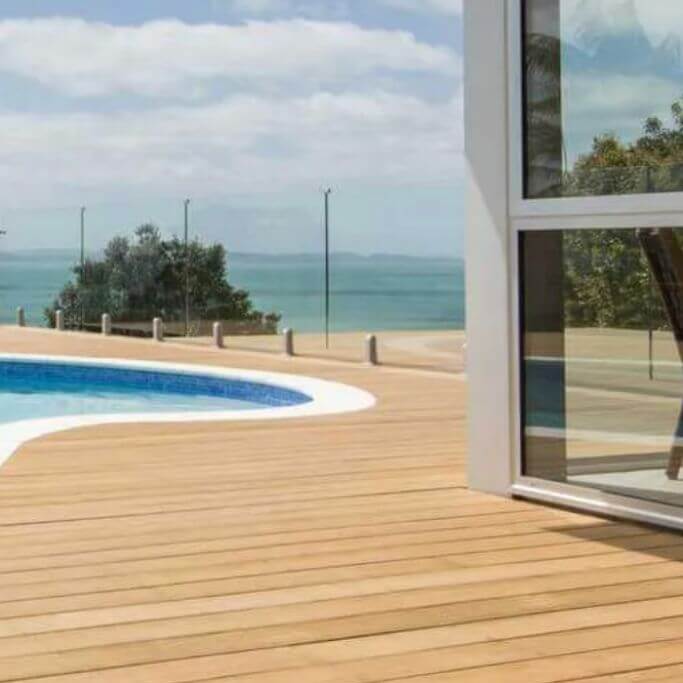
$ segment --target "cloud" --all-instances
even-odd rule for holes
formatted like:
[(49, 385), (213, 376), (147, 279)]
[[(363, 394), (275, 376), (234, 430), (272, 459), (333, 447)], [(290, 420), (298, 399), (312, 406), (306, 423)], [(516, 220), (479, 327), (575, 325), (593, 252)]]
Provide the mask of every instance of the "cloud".
[(107, 113), (0, 114), (0, 184), (16, 204), (63, 203), (120, 198), (174, 196), (221, 196), (228, 192), (257, 194), (267, 188), (317, 188), (321, 182), (379, 184), (442, 184), (453, 178), (461, 164), (461, 96), (437, 104), (411, 96), (384, 92), (335, 94), (322, 92), (304, 97), (281, 98), (241, 95), (201, 107), (176, 106), (141, 112)]
[(303, 16), (311, 18), (337, 18), (349, 15), (349, 9), (346, 0), (325, 0), (324, 4), (318, 0), (213, 0), (216, 9), (229, 11), (233, 14), (251, 17), (268, 16)]
[[(667, 126), (671, 124), (671, 106), (680, 96), (680, 83), (678, 79), (661, 77), (656, 74), (645, 76), (634, 73), (626, 75), (603, 72), (572, 73), (568, 71), (563, 77), (564, 97), (563, 113), (565, 144), (568, 157), (571, 163), (580, 155), (589, 152), (596, 136), (608, 133), (615, 133), (625, 142), (632, 142), (641, 137), (646, 119), (658, 115)], [(647, 99), (641, 95), (647, 92)]]
[(230, 0), (229, 4), (231, 9), (236, 12), (243, 12), (255, 15), (276, 13), (292, 9), (292, 3), (288, 0)]
[[(217, 6), (228, 8), (235, 13), (242, 13), (251, 16), (289, 14), (302, 14), (308, 16), (337, 16), (350, 13), (353, 0), (338, 0), (334, 2), (327, 0), (323, 3), (315, 0), (215, 0)], [(462, 13), (463, 0), (366, 0), (370, 4), (374, 4), (409, 12), (455, 15)]]
[(462, 13), (463, 7), (463, 0), (377, 0), (383, 5), (407, 11), (426, 13), (431, 13), (451, 15), (458, 15)]
[(0, 22), (0, 73), (23, 77), (68, 95), (93, 97), (124, 93), (150, 97), (195, 97), (205, 94), (205, 89), (216, 80), (249, 84), (253, 87), (289, 79), (298, 83), (312, 82), (321, 85), (353, 82), (378, 72), (407, 72), (457, 75), (461, 69), (459, 57), (450, 49), (420, 42), (409, 32), (365, 29), (349, 22), (326, 22), (298, 19), (267, 22), (252, 21), (239, 25), (191, 25), (175, 20), (154, 21), (138, 26), (120, 26), (63, 18), (10, 20)]
[(683, 12), (680, 3), (672, 2), (668, 0), (599, 0), (564, 0), (562, 7), (562, 27), (563, 39), (591, 52), (591, 44), (585, 40), (587, 34), (590, 39), (631, 35), (641, 30), (654, 46), (671, 37), (683, 38), (683, 29), (681, 23)]

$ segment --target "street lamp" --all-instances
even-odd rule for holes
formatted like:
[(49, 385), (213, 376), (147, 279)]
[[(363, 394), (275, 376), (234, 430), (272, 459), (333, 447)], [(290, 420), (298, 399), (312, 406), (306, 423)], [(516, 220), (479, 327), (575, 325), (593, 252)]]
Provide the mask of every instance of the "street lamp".
[(80, 260), (82, 277), (84, 276), (85, 264), (85, 223), (86, 207), (81, 207), (80, 212)]
[(189, 208), (191, 201), (189, 198), (184, 201), (184, 237), (185, 265), (184, 263), (185, 277), (185, 336), (188, 337), (190, 328), (190, 270), (189, 237)]
[[(86, 269), (85, 264), (86, 260), (85, 249), (85, 235), (86, 227), (85, 223), (87, 210), (85, 206), (80, 207), (80, 278), (81, 286), (84, 290), (86, 286)], [(85, 328), (86, 311), (85, 310), (85, 303), (83, 299), (81, 299), (81, 331)]]
[(324, 201), (324, 249), (325, 279), (325, 347), (329, 350), (330, 324), (330, 195), (333, 193), (331, 188), (323, 189)]

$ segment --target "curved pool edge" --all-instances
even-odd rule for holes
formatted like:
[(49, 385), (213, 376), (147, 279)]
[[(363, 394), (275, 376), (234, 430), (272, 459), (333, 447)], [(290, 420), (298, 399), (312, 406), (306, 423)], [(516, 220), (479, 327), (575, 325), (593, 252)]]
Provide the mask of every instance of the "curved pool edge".
[(196, 376), (209, 376), (222, 379), (250, 381), (299, 392), (308, 396), (313, 400), (298, 405), (231, 411), (221, 411), (100, 414), (36, 419), (0, 424), (0, 466), (28, 442), (52, 434), (88, 427), (107, 425), (219, 422), (238, 421), (264, 421), (326, 416), (364, 411), (376, 406), (376, 398), (367, 391), (346, 384), (300, 375), (226, 367), (155, 361), (128, 360), (117, 358), (93, 358), (69, 356), (0, 353), (0, 361), (36, 362), (96, 367), (129, 369)]

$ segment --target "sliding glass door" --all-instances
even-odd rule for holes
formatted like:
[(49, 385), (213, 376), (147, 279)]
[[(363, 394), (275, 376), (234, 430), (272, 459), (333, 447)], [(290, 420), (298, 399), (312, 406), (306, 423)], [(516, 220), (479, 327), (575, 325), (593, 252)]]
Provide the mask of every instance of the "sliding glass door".
[(683, 436), (681, 379), (683, 372), (680, 332), (683, 310), (675, 306), (683, 297), (682, 281), (669, 275), (669, 264), (683, 264), (683, 229), (629, 230), (535, 231), (521, 234), (522, 274), (522, 330), (523, 472), (528, 476), (574, 484), (620, 494), (683, 506), (683, 481), (680, 475)]
[(519, 372), (520, 476), (543, 482), (614, 494), (634, 502), (649, 501), (683, 508), (683, 226), (683, 145), (683, 4), (666, 0), (527, 0), (519, 5), (521, 24), (521, 73), (519, 98), (523, 115), (518, 140), (522, 153), (520, 198), (513, 197), (512, 230), (516, 242), (517, 322), (520, 346)]

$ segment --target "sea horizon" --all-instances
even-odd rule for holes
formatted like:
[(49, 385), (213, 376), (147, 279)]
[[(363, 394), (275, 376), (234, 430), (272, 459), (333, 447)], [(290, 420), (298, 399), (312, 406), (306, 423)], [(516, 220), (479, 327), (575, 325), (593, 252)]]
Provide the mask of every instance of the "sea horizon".
[[(331, 331), (433, 330), (462, 329), (465, 321), (464, 302), (464, 260), (459, 257), (423, 256), (383, 253), (364, 254), (345, 251), (331, 252)], [(228, 252), (228, 280), (233, 286), (248, 291), (256, 308), (266, 313), (275, 312), (282, 316), (281, 326), (288, 326), (302, 332), (316, 332), (322, 328), (324, 305), (324, 272), (322, 254), (309, 252), (279, 253), (236, 252)], [(23, 306), (30, 325), (45, 326), (44, 309), (52, 304), (59, 291), (72, 277), (72, 270), (81, 257), (75, 249), (47, 248), (29, 248), (0, 251), (0, 323), (11, 323), (15, 318), (16, 307)], [(104, 250), (90, 250), (86, 256), (97, 259)]]

